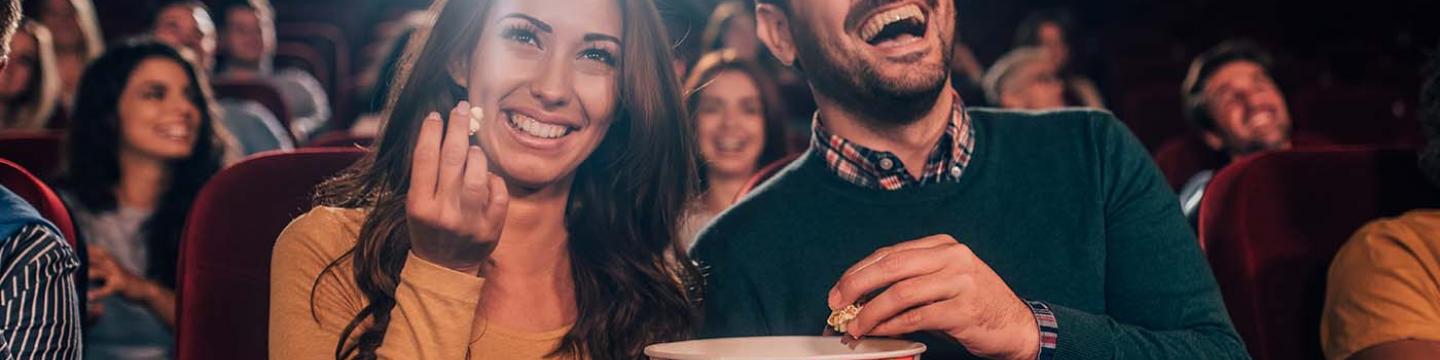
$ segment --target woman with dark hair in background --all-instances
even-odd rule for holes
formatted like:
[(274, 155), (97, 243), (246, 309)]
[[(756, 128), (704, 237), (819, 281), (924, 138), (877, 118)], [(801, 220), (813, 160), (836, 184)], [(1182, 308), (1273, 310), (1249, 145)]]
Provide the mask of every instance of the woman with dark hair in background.
[(168, 357), (173, 344), (176, 303), (173, 291), (179, 239), (188, 211), (202, 185), (221, 168), (227, 152), (224, 132), (216, 123), (209, 87), (201, 71), (174, 48), (150, 41), (133, 41), (109, 50), (89, 66), (82, 79), (76, 99), (75, 122), (68, 132), (66, 162), (58, 187), (75, 217), (75, 224), (88, 245), (91, 286), (88, 293), (94, 325), (87, 330), (85, 359), (151, 359)]
[(1036, 47), (1044, 50), (1049, 57), (1065, 85), (1065, 95), (1068, 105), (1103, 109), (1105, 106), (1103, 97), (1095, 83), (1083, 74), (1079, 74), (1072, 49), (1071, 36), (1075, 34), (1073, 20), (1069, 12), (1062, 9), (1051, 9), (1033, 13), (1022, 21), (1017, 31), (1015, 48)]
[(782, 104), (778, 103), (777, 90), (765, 71), (757, 64), (727, 50), (708, 54), (698, 61), (684, 87), (700, 153), (704, 161), (701, 174), (701, 194), (692, 201), (682, 227), (681, 238), (687, 249), (692, 246), (696, 234), (717, 215), (733, 203), (738, 192), (760, 168), (778, 160), (788, 154), (791, 148), (784, 122), (786, 116)]
[(670, 64), (671, 49), (651, 0), (438, 0), (430, 10), (437, 20), (415, 33), (387, 107), (388, 119), (372, 152), (343, 176), (322, 186), (319, 207), (295, 220), (278, 239), (272, 260), (270, 357), (280, 359), (358, 358), (491, 359), (579, 358), (636, 359), (647, 345), (689, 337), (697, 317), (692, 289), (697, 273), (676, 240), (680, 220), (694, 188), (697, 169), (693, 140)]
[(33, 130), (45, 128), (57, 108), (61, 87), (51, 35), (44, 26), (34, 22), (26, 21), (20, 27), (13, 38), (11, 45), (10, 63), (0, 74), (0, 129), (10, 129)]
[(101, 31), (93, 3), (89, 0), (26, 0), (23, 7), (27, 18), (45, 25), (50, 31), (53, 37), (57, 68), (61, 83), (61, 101), (63, 109), (69, 109), (73, 101), (78, 84), (88, 62), (97, 57), (105, 50)]

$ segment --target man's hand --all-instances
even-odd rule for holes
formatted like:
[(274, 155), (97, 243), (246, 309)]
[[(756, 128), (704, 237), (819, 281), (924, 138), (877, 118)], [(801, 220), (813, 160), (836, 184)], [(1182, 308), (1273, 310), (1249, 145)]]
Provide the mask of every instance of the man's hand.
[(832, 310), (854, 304), (868, 294), (879, 291), (863, 308), (847, 329), (852, 337), (871, 336), (896, 336), (918, 332), (940, 332), (960, 343), (973, 354), (994, 359), (1035, 359), (1039, 351), (1040, 333), (1033, 312), (1013, 292), (996, 273), (967, 247), (948, 235), (937, 235), (880, 249), (847, 270), (829, 294), (828, 304)]

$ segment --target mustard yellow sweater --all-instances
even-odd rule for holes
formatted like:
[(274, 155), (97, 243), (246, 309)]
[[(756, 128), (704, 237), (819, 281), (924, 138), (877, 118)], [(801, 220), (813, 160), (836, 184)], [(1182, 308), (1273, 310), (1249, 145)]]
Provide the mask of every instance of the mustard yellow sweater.
[[(322, 276), (325, 267), (354, 247), (366, 213), (362, 210), (319, 207), (294, 220), (278, 238), (272, 261), (270, 309), (270, 359), (334, 359), (335, 350), (343, 329), (367, 302), (353, 280), (352, 264), (347, 260)], [(396, 291), (396, 303), (383, 345), (377, 351), (381, 359), (543, 359), (556, 349), (567, 328), (539, 333), (516, 331), (488, 323), (477, 315), (477, 307), (486, 279), (444, 268), (410, 254), (402, 271)]]

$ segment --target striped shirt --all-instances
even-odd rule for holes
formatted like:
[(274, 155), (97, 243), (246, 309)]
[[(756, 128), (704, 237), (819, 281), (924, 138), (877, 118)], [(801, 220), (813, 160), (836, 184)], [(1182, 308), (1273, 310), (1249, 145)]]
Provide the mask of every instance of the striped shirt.
[(74, 276), (81, 264), (71, 247), (57, 234), (44, 225), (32, 224), (20, 228), (15, 234), (0, 242), (0, 359), (79, 359), (81, 355), (81, 316)]

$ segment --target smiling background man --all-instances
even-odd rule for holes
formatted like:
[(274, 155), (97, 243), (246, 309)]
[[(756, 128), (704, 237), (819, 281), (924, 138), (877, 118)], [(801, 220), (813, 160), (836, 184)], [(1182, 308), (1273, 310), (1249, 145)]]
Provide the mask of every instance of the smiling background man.
[(1030, 114), (969, 110), (948, 84), (956, 12), (951, 1), (819, 0), (761, 0), (757, 8), (759, 37), (780, 60), (805, 71), (817, 104), (812, 145), (806, 154), (725, 214), (701, 235), (693, 255), (710, 267), (703, 336), (820, 335), (832, 310), (863, 302), (864, 307), (846, 327), (851, 336), (905, 336), (928, 343), (927, 359), (972, 356), (1000, 359), (1071, 358), (1246, 358), (1244, 348), (1229, 321), (1214, 280), (1167, 186), (1140, 144), (1108, 112), (1076, 111)]

